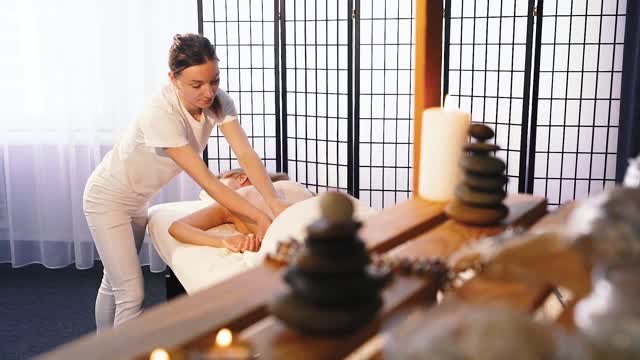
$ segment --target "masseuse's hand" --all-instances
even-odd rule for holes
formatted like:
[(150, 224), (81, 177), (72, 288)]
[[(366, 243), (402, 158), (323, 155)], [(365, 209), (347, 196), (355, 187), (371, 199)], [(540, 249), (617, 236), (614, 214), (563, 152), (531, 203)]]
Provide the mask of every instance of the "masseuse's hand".
[(281, 213), (287, 208), (293, 204), (293, 203), (280, 199), (276, 199), (270, 203), (269, 206), (274, 215), (274, 218), (278, 216)]
[(265, 235), (267, 230), (271, 224), (271, 220), (265, 213), (263, 217), (262, 215), (259, 219), (256, 220), (256, 224), (255, 235), (258, 242), (261, 243)]
[(229, 250), (233, 252), (241, 252), (250, 251), (255, 252), (259, 250), (260, 244), (253, 234), (244, 235), (246, 234), (240, 234), (238, 235), (229, 236), (223, 239), (223, 243), (225, 247)]

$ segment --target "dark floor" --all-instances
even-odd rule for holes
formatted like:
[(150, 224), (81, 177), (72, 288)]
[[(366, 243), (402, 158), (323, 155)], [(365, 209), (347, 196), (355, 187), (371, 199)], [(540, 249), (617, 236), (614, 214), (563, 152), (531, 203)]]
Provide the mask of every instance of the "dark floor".
[[(0, 360), (25, 359), (49, 350), (91, 332), (95, 331), (94, 304), (103, 269), (99, 262), (92, 269), (78, 270), (72, 265), (62, 269), (48, 269), (41, 265), (31, 265), (19, 268), (12, 268), (10, 264), (0, 264)], [(156, 304), (166, 302), (166, 287), (163, 273), (151, 273), (147, 267), (143, 267), (145, 283), (145, 308), (149, 308)]]

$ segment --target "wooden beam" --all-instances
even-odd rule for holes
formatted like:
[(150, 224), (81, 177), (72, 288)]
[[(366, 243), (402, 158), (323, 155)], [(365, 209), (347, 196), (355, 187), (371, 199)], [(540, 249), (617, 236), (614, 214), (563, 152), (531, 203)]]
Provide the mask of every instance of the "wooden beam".
[(385, 209), (377, 215), (367, 219), (359, 233), (360, 238), (365, 242), (370, 252), (375, 253), (379, 253), (384, 252), (404, 242), (430, 230), (447, 219), (444, 213), (445, 203), (434, 202), (416, 197), (400, 203), (390, 208)]
[(429, 231), (392, 249), (389, 253), (394, 256), (403, 257), (437, 257), (446, 258), (465, 245), (485, 237), (497, 235), (504, 231), (507, 226), (515, 226), (527, 228), (532, 225), (545, 215), (547, 203), (545, 199), (541, 197), (527, 194), (510, 194), (505, 200), (505, 204), (509, 209), (509, 215), (501, 224), (494, 226), (468, 226), (453, 220), (449, 220)]
[(443, 0), (416, 0), (416, 40), (414, 109), (413, 182), (413, 195), (417, 196), (419, 168), (422, 118), (423, 109), (440, 106), (441, 100), (442, 44)]

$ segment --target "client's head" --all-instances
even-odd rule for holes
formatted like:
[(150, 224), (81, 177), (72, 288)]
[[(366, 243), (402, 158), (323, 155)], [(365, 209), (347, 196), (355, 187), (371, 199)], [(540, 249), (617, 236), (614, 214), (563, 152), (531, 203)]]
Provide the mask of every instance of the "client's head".
[[(244, 170), (240, 168), (235, 168), (222, 173), (217, 176), (225, 185), (234, 190), (238, 189), (243, 187), (252, 185), (247, 175)], [(269, 176), (272, 182), (275, 182), (285, 180), (289, 180), (288, 174), (284, 173), (268, 173)]]

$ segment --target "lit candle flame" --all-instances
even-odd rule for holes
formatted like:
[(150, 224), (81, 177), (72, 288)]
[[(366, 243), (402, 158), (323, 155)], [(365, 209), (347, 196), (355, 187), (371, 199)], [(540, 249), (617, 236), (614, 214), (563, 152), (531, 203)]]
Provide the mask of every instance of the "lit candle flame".
[(217, 346), (224, 347), (228, 347), (232, 342), (233, 337), (231, 332), (229, 329), (223, 328), (217, 333), (215, 342)]
[(168, 352), (162, 348), (158, 348), (153, 350), (150, 354), (149, 360), (170, 360), (170, 356)]

